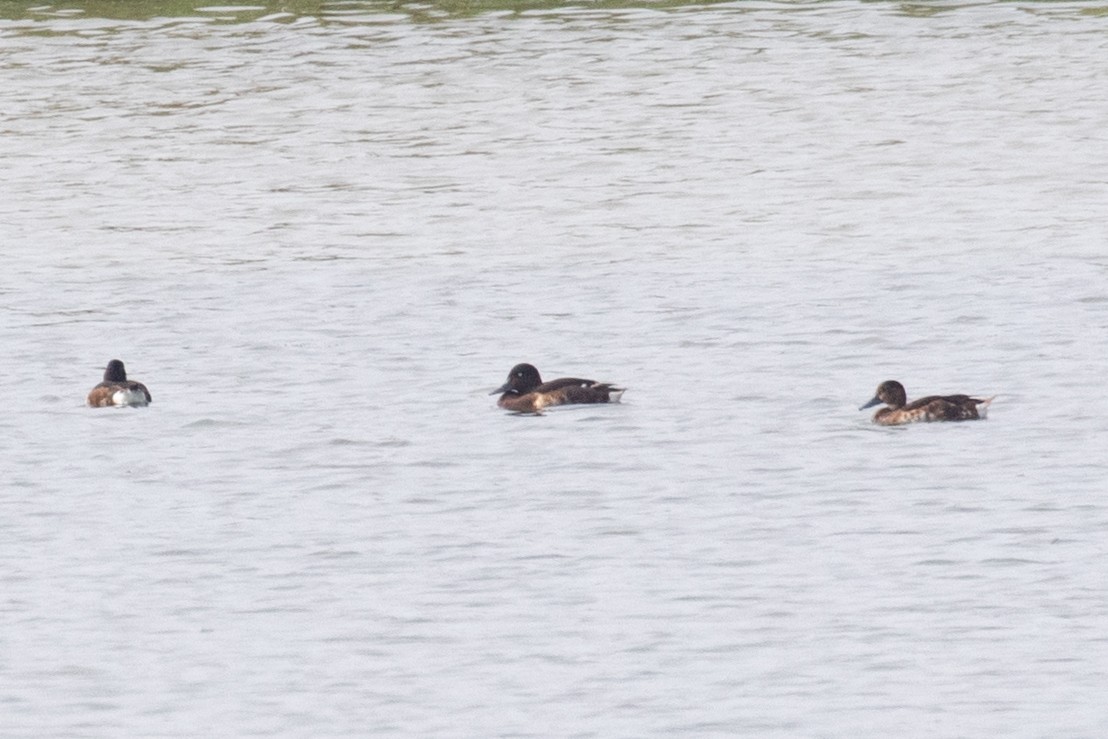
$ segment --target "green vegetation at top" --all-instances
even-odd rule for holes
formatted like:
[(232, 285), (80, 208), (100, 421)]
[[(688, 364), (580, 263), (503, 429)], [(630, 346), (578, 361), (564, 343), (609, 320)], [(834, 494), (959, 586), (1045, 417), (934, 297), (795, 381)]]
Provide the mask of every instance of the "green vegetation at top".
[(0, 0), (0, 19), (45, 21), (61, 17), (130, 20), (148, 20), (154, 18), (202, 18), (226, 23), (247, 22), (269, 17), (288, 20), (307, 17), (324, 22), (353, 15), (402, 14), (420, 20), (474, 15), (491, 12), (523, 12), (539, 10), (576, 9), (658, 9), (710, 5), (733, 0), (423, 0), (409, 2), (394, 0), (282, 0), (278, 1), (260, 0), (255, 2), (210, 0), (72, 0), (67, 2), (47, 3), (30, 1), (16, 2)]

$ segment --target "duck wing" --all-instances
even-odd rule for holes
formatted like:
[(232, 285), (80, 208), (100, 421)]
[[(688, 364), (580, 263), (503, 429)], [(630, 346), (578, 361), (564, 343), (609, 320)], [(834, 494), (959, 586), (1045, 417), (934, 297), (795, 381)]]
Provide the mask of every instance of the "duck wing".
[(544, 405), (579, 404), (618, 402), (625, 388), (618, 387), (608, 383), (600, 383), (596, 381), (578, 378), (562, 378), (540, 385), (533, 393), (545, 399)]
[(963, 394), (955, 394), (957, 395), (941, 396), (943, 400), (960, 405), (978, 405), (987, 401), (983, 399), (979, 399)]
[(969, 420), (979, 418), (976, 406), (986, 401), (961, 394), (946, 396), (929, 396), (912, 401), (902, 410), (907, 411), (920, 409), (925, 411), (930, 420)]
[(555, 404), (574, 404), (605, 403), (612, 402), (613, 397), (618, 400), (620, 392), (609, 384), (599, 383), (587, 386), (580, 386), (568, 385), (550, 393), (544, 394)]
[(977, 405), (986, 402), (985, 400), (977, 399), (967, 395), (961, 394), (942, 396), (933, 395), (919, 398), (908, 403), (902, 408), (905, 410), (911, 410), (929, 405), (938, 401), (955, 405)]
[(568, 388), (592, 388), (602, 385), (593, 380), (577, 378), (560, 378), (541, 384), (531, 392), (547, 393)]

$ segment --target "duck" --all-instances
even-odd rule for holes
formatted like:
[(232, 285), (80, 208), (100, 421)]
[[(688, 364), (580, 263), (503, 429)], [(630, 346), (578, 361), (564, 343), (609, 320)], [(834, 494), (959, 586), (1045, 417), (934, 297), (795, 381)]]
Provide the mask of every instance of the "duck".
[(905, 388), (899, 381), (889, 380), (879, 384), (874, 397), (858, 409), (862, 410), (884, 403), (887, 407), (879, 409), (873, 417), (873, 422), (880, 425), (900, 425), (918, 422), (960, 421), (984, 419), (989, 405), (996, 396), (980, 399), (961, 394), (945, 396), (926, 396), (908, 403)]
[(497, 403), (500, 408), (520, 413), (540, 413), (545, 407), (570, 404), (587, 404), (619, 402), (626, 389), (611, 384), (577, 378), (561, 378), (544, 383), (536, 366), (522, 362), (511, 369), (506, 382), (500, 387), (492, 391), (489, 395), (502, 394)]
[(103, 377), (103, 381), (95, 386), (89, 393), (87, 399), (88, 405), (94, 407), (121, 406), (147, 406), (152, 400), (151, 394), (144, 384), (134, 381), (128, 380), (124, 364), (121, 360), (113, 359), (106, 366)]

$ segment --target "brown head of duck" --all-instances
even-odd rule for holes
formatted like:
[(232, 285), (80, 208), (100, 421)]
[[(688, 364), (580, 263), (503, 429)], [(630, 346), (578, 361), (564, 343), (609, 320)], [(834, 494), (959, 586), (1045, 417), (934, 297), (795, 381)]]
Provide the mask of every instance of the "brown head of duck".
[(860, 410), (884, 403), (886, 407), (879, 409), (873, 417), (873, 422), (882, 425), (899, 425), (918, 422), (959, 421), (985, 418), (988, 406), (996, 396), (980, 399), (961, 394), (945, 396), (928, 396), (908, 402), (905, 389), (902, 384), (894, 380), (888, 380), (879, 385), (874, 397), (868, 402), (860, 407)]

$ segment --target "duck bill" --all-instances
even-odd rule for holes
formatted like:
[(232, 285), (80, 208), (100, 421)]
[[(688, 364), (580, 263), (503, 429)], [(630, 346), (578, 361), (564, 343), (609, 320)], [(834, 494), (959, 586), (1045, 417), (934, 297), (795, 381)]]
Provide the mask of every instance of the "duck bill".
[(489, 393), (489, 395), (493, 395), (502, 394), (509, 390), (510, 382), (506, 382), (505, 384), (494, 390)]
[(871, 407), (878, 405), (882, 403), (882, 400), (876, 396), (863, 405), (859, 407), (859, 410), (864, 410)]

